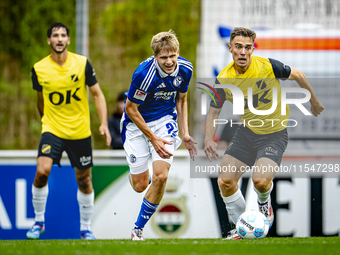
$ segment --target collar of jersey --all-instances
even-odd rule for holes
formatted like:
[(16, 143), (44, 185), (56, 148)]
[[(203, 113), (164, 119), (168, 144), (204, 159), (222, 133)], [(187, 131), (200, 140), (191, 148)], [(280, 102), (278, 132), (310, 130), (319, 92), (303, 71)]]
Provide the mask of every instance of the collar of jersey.
[(169, 74), (165, 73), (159, 66), (157, 61), (155, 58), (154, 62), (155, 60), (155, 66), (159, 73), (162, 79), (163, 78), (170, 76), (175, 77), (178, 75), (179, 70), (179, 66), (178, 61), (176, 67), (173, 73)]

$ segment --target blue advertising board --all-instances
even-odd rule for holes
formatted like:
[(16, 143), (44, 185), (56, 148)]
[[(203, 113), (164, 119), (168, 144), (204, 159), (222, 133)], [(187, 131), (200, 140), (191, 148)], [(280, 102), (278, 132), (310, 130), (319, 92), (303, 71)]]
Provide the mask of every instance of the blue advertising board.
[[(26, 239), (26, 233), (34, 222), (34, 210), (32, 204), (32, 194), (31, 190), (36, 170), (36, 165), (0, 165), (0, 172), (1, 176), (0, 183), (0, 239)], [(65, 165), (60, 168), (54, 164), (48, 181), (49, 189), (49, 193), (47, 201), (45, 217), (45, 233), (41, 235), (41, 239), (80, 239), (80, 225), (79, 208), (77, 200), (77, 192), (78, 186), (75, 177), (75, 170), (69, 165)]]

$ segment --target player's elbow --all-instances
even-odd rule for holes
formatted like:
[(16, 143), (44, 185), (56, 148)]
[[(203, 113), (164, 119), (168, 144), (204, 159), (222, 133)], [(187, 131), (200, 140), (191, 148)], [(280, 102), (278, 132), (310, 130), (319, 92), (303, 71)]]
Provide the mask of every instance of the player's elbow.
[(292, 68), (291, 70), (291, 74), (289, 78), (290, 79), (305, 79), (306, 77), (304, 73), (302, 71)]

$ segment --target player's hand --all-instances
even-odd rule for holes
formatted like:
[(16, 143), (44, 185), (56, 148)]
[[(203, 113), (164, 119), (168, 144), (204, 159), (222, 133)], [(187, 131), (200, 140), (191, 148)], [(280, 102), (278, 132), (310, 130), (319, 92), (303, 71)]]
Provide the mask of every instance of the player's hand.
[(186, 136), (183, 136), (182, 140), (185, 146), (188, 150), (190, 155), (190, 157), (194, 162), (195, 156), (196, 154), (197, 156), (197, 150), (196, 146), (197, 142), (191, 137), (188, 135), (184, 135)]
[(311, 103), (311, 111), (313, 114), (313, 115), (317, 117), (324, 109), (324, 106), (318, 101), (314, 103)]
[(169, 159), (169, 158), (174, 155), (168, 151), (165, 147), (165, 143), (166, 144), (172, 145), (172, 143), (164, 139), (157, 137), (156, 137), (150, 141), (152, 144), (155, 150), (160, 157), (164, 159)]
[(204, 151), (210, 162), (211, 162), (211, 155), (216, 161), (218, 156), (217, 149), (217, 143), (216, 143), (212, 140), (207, 140), (209, 141), (204, 140)]
[(106, 145), (109, 146), (110, 146), (111, 142), (111, 136), (109, 131), (108, 126), (104, 125), (102, 125), (99, 127), (99, 131), (101, 135), (105, 135), (106, 137)]

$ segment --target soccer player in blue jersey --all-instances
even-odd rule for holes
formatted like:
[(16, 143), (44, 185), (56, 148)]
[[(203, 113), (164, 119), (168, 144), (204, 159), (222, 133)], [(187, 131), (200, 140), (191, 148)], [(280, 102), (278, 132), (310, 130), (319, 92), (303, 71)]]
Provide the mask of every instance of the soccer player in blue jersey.
[(149, 178), (148, 160), (152, 158), (153, 168), (152, 182), (145, 196), (136, 222), (131, 235), (132, 240), (144, 241), (143, 228), (156, 210), (163, 196), (169, 171), (173, 158), (174, 150), (178, 148), (181, 143), (178, 133), (177, 118), (181, 131), (184, 144), (193, 160), (197, 152), (195, 140), (189, 135), (187, 116), (187, 93), (190, 80), (192, 76), (193, 68), (192, 64), (186, 59), (179, 57), (179, 42), (172, 30), (159, 33), (152, 38), (151, 45), (154, 55), (141, 63), (135, 71), (133, 75), (124, 112), (121, 123), (121, 132), (127, 159), (130, 169), (129, 181), (136, 192), (143, 192), (149, 185)]
[[(323, 111), (324, 107), (319, 101), (305, 75), (300, 71), (290, 67), (274, 59), (253, 56), (256, 34), (247, 28), (237, 27), (231, 32), (229, 49), (234, 61), (221, 71), (217, 78), (217, 83), (224, 84), (230, 84), (242, 90), (243, 95), (247, 95), (248, 87), (252, 88), (253, 98), (253, 107), (261, 111), (270, 109), (274, 101), (273, 90), (277, 91), (277, 101), (276, 110), (267, 115), (255, 114), (250, 111), (248, 104), (244, 104), (244, 114), (241, 118), (247, 125), (241, 125), (236, 132), (226, 150), (221, 163), (221, 169), (236, 169), (230, 172), (226, 171), (219, 173), (218, 185), (230, 219), (235, 225), (238, 218), (245, 210), (246, 204), (238, 184), (239, 180), (247, 167), (251, 167), (255, 164), (260, 170), (263, 165), (269, 169), (277, 169), (281, 162), (283, 154), (287, 146), (288, 137), (286, 128), (281, 124), (289, 118), (289, 108), (287, 104), (285, 116), (281, 114), (281, 89), (280, 80), (295, 80), (301, 88), (308, 90), (311, 95), (310, 101), (312, 115), (317, 116)], [(254, 171), (252, 179), (257, 196), (258, 208), (267, 218), (271, 227), (274, 219), (274, 215), (270, 197), (273, 186), (272, 180), (276, 171)], [(222, 108), (223, 103), (227, 100), (235, 103), (230, 90), (226, 88), (217, 88), (222, 105), (216, 97), (217, 105), (212, 103), (207, 118), (204, 145), (204, 150), (210, 161), (212, 157), (216, 160), (218, 156), (216, 149), (217, 145), (212, 139), (217, 127), (213, 125), (214, 120), (218, 118)], [(240, 239), (236, 229), (232, 229), (226, 239)], [(249, 124), (249, 119), (256, 123)]]

